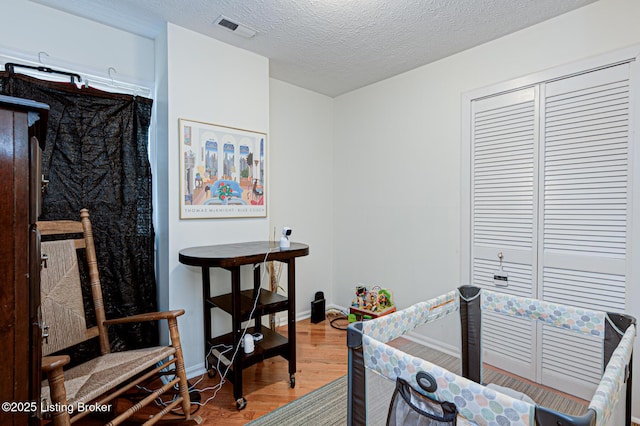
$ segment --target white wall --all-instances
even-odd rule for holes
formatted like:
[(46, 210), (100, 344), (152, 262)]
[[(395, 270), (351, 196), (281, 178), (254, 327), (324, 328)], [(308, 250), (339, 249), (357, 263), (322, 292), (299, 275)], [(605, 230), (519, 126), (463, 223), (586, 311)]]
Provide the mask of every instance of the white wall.
[[(166, 158), (167, 167), (156, 171), (159, 191), (166, 191), (167, 205), (157, 205), (158, 222), (162, 225), (158, 239), (168, 243), (159, 245), (157, 274), (159, 278), (159, 293), (168, 294), (166, 309), (186, 309), (186, 314), (180, 319), (182, 344), (188, 371), (202, 367), (204, 353), (202, 287), (200, 268), (185, 266), (178, 262), (179, 250), (186, 247), (268, 239), (268, 218), (237, 219), (181, 220), (179, 213), (179, 186), (180, 166), (178, 122), (180, 118), (263, 132), (269, 132), (269, 91), (268, 60), (264, 57), (239, 49), (169, 23), (161, 39), (166, 41), (166, 101), (158, 99), (167, 109), (166, 140), (157, 139), (158, 149)], [(230, 292), (230, 276), (228, 272), (212, 270), (213, 293)], [(223, 313), (213, 326), (219, 333), (231, 331), (227, 315)], [(253, 277), (247, 271), (246, 276)]]
[[(181, 322), (189, 326), (180, 328), (187, 369), (191, 371), (198, 370), (203, 362), (202, 300), (201, 269), (178, 264), (178, 252), (182, 247), (270, 239), (276, 227), (278, 239), (283, 225), (293, 228), (292, 240), (310, 244), (310, 255), (296, 260), (296, 310), (299, 316), (309, 315), (309, 303), (316, 291), (324, 291), (326, 297), (330, 297), (332, 273), (331, 262), (333, 212), (332, 193), (332, 99), (276, 80), (268, 80), (268, 59), (211, 39), (169, 23), (166, 33), (158, 41), (157, 57), (160, 63), (166, 62), (166, 102), (161, 95), (156, 101), (159, 110), (166, 105), (168, 122), (166, 140), (159, 134), (157, 182), (159, 255), (157, 265), (161, 302), (166, 299), (167, 309), (183, 309), (187, 311)], [(268, 217), (256, 219), (179, 220), (179, 185), (178, 122), (179, 118), (218, 124), (268, 133)], [(213, 294), (230, 291), (229, 272), (212, 269)], [(214, 311), (214, 334), (227, 333), (231, 327), (228, 315)], [(243, 286), (248, 288), (252, 274), (248, 265), (243, 271)], [(286, 283), (286, 271), (281, 276), (281, 283)]]
[[(317, 291), (322, 291), (327, 301), (332, 300), (333, 269), (332, 265), (334, 204), (333, 199), (333, 99), (280, 81), (272, 79), (270, 83), (270, 183), (271, 193), (269, 214), (271, 235), (275, 229), (278, 239), (284, 225), (293, 229), (291, 240), (309, 244), (310, 255), (296, 260), (296, 309), (298, 317), (310, 315), (310, 303)], [(286, 289), (286, 271), (280, 279)]]
[[(636, 24), (640, 13), (640, 3), (636, 0), (603, 0), (594, 4), (431, 64), (336, 98), (335, 103), (335, 188), (344, 187), (345, 191), (335, 190), (334, 303), (345, 305), (352, 299), (354, 284), (360, 281), (391, 287), (399, 307), (443, 293), (461, 284), (461, 265), (460, 186), (460, 133), (461, 95), (468, 91), (604, 53), (640, 42), (640, 27)], [(429, 329), (428, 336), (448, 345), (457, 345), (459, 337), (443, 325)], [(631, 306), (640, 306), (639, 292), (631, 293)], [(633, 415), (640, 416), (640, 403), (636, 402)], [(640, 212), (634, 211), (634, 223), (640, 223)], [(635, 401), (640, 391), (636, 380)], [(636, 356), (636, 372), (640, 369)]]
[(96, 75), (108, 77), (108, 67), (117, 69), (117, 76), (125, 80), (154, 82), (154, 40), (142, 37), (69, 14), (25, 0), (1, 0), (0, 27), (0, 49), (24, 53), (31, 59), (37, 61), (39, 52), (47, 52), (42, 57), (45, 64), (52, 67), (59, 66), (76, 65), (81, 74), (92, 72)]

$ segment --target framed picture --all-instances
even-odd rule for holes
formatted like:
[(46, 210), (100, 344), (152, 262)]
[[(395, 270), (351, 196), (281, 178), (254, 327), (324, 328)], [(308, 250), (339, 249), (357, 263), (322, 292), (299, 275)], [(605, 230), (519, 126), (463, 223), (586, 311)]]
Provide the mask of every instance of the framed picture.
[(252, 131), (181, 119), (179, 119), (180, 141), (180, 219), (266, 217), (266, 202), (267, 198), (266, 183), (267, 164), (266, 159), (267, 137), (266, 133)]

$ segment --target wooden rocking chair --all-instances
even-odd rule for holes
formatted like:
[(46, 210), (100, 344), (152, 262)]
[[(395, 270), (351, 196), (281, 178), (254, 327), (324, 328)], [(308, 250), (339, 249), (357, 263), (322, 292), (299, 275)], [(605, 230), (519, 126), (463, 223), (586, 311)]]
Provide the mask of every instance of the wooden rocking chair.
[[(41, 303), (44, 332), (42, 370), (48, 376), (42, 387), (42, 407), (51, 407), (54, 426), (69, 425), (96, 410), (111, 409), (109, 415), (116, 417), (107, 424), (117, 425), (137, 414), (138, 418), (143, 417), (146, 425), (154, 424), (168, 414), (185, 424), (201, 424), (201, 417), (190, 415), (190, 400), (177, 321), (177, 317), (183, 314), (184, 310), (141, 314), (120, 319), (106, 319), (90, 220), (88, 211), (84, 208), (80, 213), (81, 221), (55, 221), (37, 222), (42, 238), (41, 250), (48, 258), (41, 272)], [(171, 345), (111, 353), (107, 330), (109, 325), (158, 320), (168, 320)], [(99, 339), (101, 355), (63, 372), (63, 367), (71, 361), (68, 355), (47, 356), (94, 337)], [(78, 261), (86, 261), (95, 311), (97, 326), (88, 328), (86, 324), (78, 265)], [(116, 402), (123, 394), (137, 390), (137, 386), (146, 387), (150, 382), (158, 387), (147, 394), (137, 395), (140, 402), (128, 404), (127, 409), (116, 410)], [(139, 413), (142, 408), (149, 405), (153, 408), (154, 402), (163, 394), (170, 395), (155, 414)], [(159, 378), (172, 364), (171, 378), (166, 383)], [(54, 238), (50, 241), (45, 241), (48, 236), (64, 235), (73, 239)], [(80, 255), (79, 250), (85, 250), (84, 256)]]

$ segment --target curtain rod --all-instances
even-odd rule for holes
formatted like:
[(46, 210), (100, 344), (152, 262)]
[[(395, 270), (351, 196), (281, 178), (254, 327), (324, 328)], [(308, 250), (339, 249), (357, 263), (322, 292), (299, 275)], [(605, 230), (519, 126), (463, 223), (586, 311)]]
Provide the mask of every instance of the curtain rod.
[[(122, 80), (118, 78), (114, 79), (112, 72), (117, 73), (114, 67), (110, 67), (107, 77), (100, 75), (98, 70), (86, 70), (79, 73), (71, 71), (77, 68), (78, 64), (66, 63), (62, 63), (58, 61), (61, 69), (70, 71), (62, 71), (56, 74), (68, 76), (75, 75), (70, 81), (74, 84), (75, 79), (86, 87), (92, 87), (102, 90), (118, 93), (121, 91), (136, 96), (140, 95), (151, 98), (153, 94), (153, 82), (147, 81), (135, 81)], [(27, 68), (34, 71), (25, 71), (33, 76), (38, 72), (49, 72), (46, 70), (42, 70), (39, 68), (53, 69), (43, 62), (43, 56), (50, 57), (47, 53), (42, 51), (37, 54), (37, 60), (30, 59), (24, 52), (13, 51), (0, 47), (0, 63), (5, 65), (4, 69), (9, 72), (7, 65), (13, 64), (18, 67), (21, 64), (28, 64)]]
[(5, 68), (9, 73), (14, 74), (15, 72), (14, 68), (18, 67), (36, 70), (42, 72), (50, 73), (55, 74), (66, 75), (70, 77), (70, 83), (75, 84), (74, 78), (79, 82), (82, 82), (82, 77), (78, 74), (60, 70), (56, 70), (49, 67), (43, 66), (35, 66), (23, 64), (13, 63), (5, 63)]

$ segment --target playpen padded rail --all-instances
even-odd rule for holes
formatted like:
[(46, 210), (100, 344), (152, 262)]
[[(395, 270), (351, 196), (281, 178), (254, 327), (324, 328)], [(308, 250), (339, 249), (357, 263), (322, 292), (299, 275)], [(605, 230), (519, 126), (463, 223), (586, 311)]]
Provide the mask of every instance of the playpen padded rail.
[[(380, 318), (350, 325), (348, 329), (349, 363), (349, 425), (366, 424), (366, 369), (392, 381), (399, 377), (405, 379), (416, 389), (420, 389), (416, 379), (417, 372), (426, 371), (436, 378), (439, 387), (429, 395), (441, 401), (451, 401), (457, 404), (461, 417), (478, 425), (555, 425), (559, 421), (568, 426), (607, 425), (612, 415), (613, 407), (620, 397), (625, 382), (629, 381), (627, 388), (627, 400), (630, 406), (630, 365), (635, 334), (635, 319), (625, 315), (607, 313), (510, 295), (468, 286), (463, 287)], [(481, 370), (480, 355), (470, 358), (467, 352), (480, 351), (480, 315), (483, 310), (538, 321), (542, 321), (553, 326), (602, 339), (605, 349), (603, 357), (606, 368), (601, 381), (585, 414), (581, 416), (572, 416), (516, 399), (481, 385)], [(459, 376), (441, 367), (392, 347), (386, 343), (409, 332), (418, 326), (443, 318), (458, 311), (461, 313), (463, 333), (470, 333), (471, 339), (463, 339), (462, 370), (465, 377)], [(630, 410), (627, 406), (627, 423), (630, 418)], [(618, 320), (612, 321), (614, 315)]]

